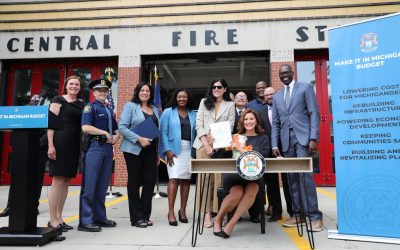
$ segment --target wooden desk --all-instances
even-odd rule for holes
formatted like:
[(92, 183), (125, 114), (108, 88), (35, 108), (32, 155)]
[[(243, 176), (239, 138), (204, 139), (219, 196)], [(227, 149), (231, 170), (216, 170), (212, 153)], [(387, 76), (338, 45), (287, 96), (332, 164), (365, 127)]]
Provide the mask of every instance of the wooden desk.
[[(313, 173), (313, 165), (311, 157), (304, 157), (302, 158), (265, 158), (266, 166), (265, 173)], [(237, 173), (236, 164), (236, 159), (192, 159), (190, 162), (190, 173), (195, 174), (232, 173)], [(196, 211), (196, 203), (197, 199), (204, 200), (203, 193), (205, 190), (204, 183), (204, 179), (200, 179), (200, 183), (196, 183), (196, 187), (195, 204), (193, 214), (192, 237), (192, 246), (195, 247), (197, 240), (197, 235), (202, 234), (203, 230), (201, 215), (201, 209)], [(306, 228), (310, 245), (313, 250), (314, 247), (313, 234)], [(302, 226), (298, 224), (298, 232), (301, 237), (303, 234)], [(197, 189), (200, 188), (200, 197), (197, 197)], [(208, 191), (205, 198), (207, 200)], [(311, 223), (310, 218), (308, 223)]]
[[(313, 172), (312, 157), (305, 157), (303, 158), (265, 158), (266, 166), (265, 173), (296, 173)], [(236, 166), (236, 159), (192, 159), (190, 162), (190, 173), (237, 173)]]

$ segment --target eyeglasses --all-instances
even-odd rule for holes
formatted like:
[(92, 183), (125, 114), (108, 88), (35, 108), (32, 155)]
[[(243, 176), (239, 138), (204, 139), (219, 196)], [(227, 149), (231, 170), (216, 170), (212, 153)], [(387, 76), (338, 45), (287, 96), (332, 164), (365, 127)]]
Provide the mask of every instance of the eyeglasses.
[(213, 84), (212, 89), (216, 89), (220, 90), (223, 89), (223, 86), (219, 85), (214, 85)]
[(36, 102), (40, 101), (40, 98), (33, 98), (29, 101)]

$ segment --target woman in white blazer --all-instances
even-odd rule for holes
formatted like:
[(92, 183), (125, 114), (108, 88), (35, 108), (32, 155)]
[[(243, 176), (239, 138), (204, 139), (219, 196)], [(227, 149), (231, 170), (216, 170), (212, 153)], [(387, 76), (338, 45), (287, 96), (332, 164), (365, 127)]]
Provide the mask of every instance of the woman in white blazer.
[[(232, 132), (235, 120), (235, 104), (230, 100), (228, 83), (223, 79), (213, 81), (210, 85), (205, 98), (201, 100), (196, 119), (196, 127), (197, 135), (193, 145), (196, 150), (196, 157), (200, 159), (209, 159), (215, 151), (209, 141), (208, 135), (210, 130), (210, 124), (218, 122), (229, 121), (231, 130)], [(206, 213), (204, 223), (204, 227), (212, 227), (211, 213), (218, 213), (217, 189), (221, 186), (221, 174), (211, 174), (211, 176), (208, 194), (208, 198), (206, 202)], [(205, 176), (208, 181), (208, 174)], [(200, 175), (198, 179), (199, 182)]]

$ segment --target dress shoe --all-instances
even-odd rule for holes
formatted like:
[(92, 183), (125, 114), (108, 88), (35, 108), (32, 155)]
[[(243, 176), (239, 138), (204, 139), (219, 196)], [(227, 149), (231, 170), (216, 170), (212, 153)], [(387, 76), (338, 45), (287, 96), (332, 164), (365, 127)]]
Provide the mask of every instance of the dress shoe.
[(95, 224), (102, 227), (116, 227), (117, 223), (115, 221), (111, 220), (105, 219), (106, 220), (96, 221), (93, 223)]
[(260, 218), (256, 217), (251, 217), (250, 220), (252, 223), (260, 223)]
[(64, 236), (60, 236), (62, 235), (56, 237), (52, 240), (55, 241), (63, 241), (67, 238)]
[(270, 205), (268, 205), (268, 207), (265, 213), (266, 215), (271, 216), (273, 215), (272, 206)]
[(320, 218), (319, 220), (311, 221), (311, 228), (309, 225), (308, 230), (314, 232), (319, 232), (323, 230), (324, 229), (322, 220)]
[(154, 223), (150, 220), (145, 220), (145, 221), (147, 224), (147, 226), (153, 226)]
[(282, 216), (280, 215), (275, 215), (275, 214), (271, 216), (268, 220), (268, 222), (275, 222), (282, 219)]
[(10, 207), (7, 206), (0, 214), (0, 217), (5, 217), (9, 216), (10, 212)]
[(91, 232), (99, 232), (101, 231), (101, 227), (95, 224), (80, 224), (78, 227), (78, 231)]
[(62, 227), (63, 227), (67, 229), (67, 230), (71, 230), (75, 228), (67, 224), (63, 221), (62, 225), (61, 223)]
[(182, 217), (179, 209), (178, 213), (178, 217), (180, 222), (184, 223), (188, 223), (188, 219), (187, 218), (183, 218), (183, 215)]
[(167, 216), (169, 223), (170, 226), (178, 226), (178, 222), (176, 220), (172, 221), (169, 220), (169, 216), (167, 214)]
[(134, 226), (140, 228), (146, 228), (148, 225), (145, 220), (139, 220), (135, 222), (131, 222), (131, 226)]
[(297, 227), (298, 224), (304, 225), (305, 224), (305, 220), (304, 218), (296, 217), (295, 218), (294, 216), (290, 218), (283, 223), (283, 227)]

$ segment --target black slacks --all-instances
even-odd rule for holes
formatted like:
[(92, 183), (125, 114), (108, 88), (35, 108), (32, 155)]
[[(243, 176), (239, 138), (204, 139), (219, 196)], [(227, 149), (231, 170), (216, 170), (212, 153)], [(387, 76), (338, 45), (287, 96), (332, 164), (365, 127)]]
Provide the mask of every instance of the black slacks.
[[(267, 187), (267, 191), (268, 201), (271, 206), (272, 204), (273, 210), (273, 215), (280, 216), (282, 215), (282, 207), (280, 190), (279, 185), (279, 177), (277, 173), (268, 173), (264, 175), (264, 179)], [(293, 214), (292, 203), (289, 186), (288, 185), (287, 175), (286, 173), (282, 173), (281, 175), (284, 194), (286, 202), (288, 215), (292, 216)]]
[[(136, 222), (140, 220), (149, 220), (151, 214), (153, 193), (157, 177), (157, 152), (154, 146), (150, 146), (142, 149), (139, 155), (135, 155), (130, 153), (124, 152), (124, 157), (126, 162), (128, 174), (128, 181), (127, 188), (130, 218), (131, 222)], [(142, 187), (142, 191), (140, 194), (140, 187)]]

